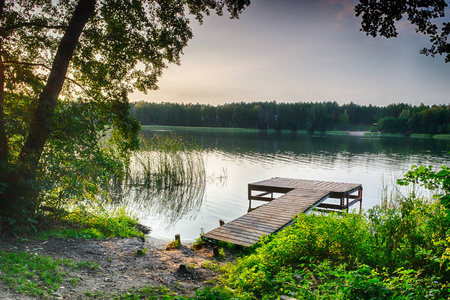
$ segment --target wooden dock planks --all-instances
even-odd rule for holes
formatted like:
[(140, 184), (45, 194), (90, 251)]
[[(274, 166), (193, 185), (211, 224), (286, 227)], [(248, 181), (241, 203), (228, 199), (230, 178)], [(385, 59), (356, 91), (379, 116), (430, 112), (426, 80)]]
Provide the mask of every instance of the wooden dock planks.
[(261, 236), (271, 234), (286, 226), (298, 213), (306, 211), (316, 203), (327, 198), (327, 192), (319, 191), (308, 191), (307, 195), (298, 196), (286, 194), (268, 203), (263, 205), (244, 215), (234, 220), (203, 235), (207, 239), (218, 240), (248, 247), (258, 242)]
[[(203, 238), (211, 240), (218, 240), (248, 247), (258, 242), (261, 236), (271, 234), (280, 230), (289, 224), (297, 213), (305, 213), (324, 202), (332, 193), (342, 196), (362, 188), (360, 184), (321, 181), (315, 180), (293, 179), (276, 177), (271, 179), (261, 181), (249, 184), (249, 200), (252, 200), (252, 191), (262, 191), (268, 194), (273, 192), (285, 194), (261, 206), (230, 222), (212, 230), (204, 234)], [(255, 199), (260, 197), (253, 196)]]

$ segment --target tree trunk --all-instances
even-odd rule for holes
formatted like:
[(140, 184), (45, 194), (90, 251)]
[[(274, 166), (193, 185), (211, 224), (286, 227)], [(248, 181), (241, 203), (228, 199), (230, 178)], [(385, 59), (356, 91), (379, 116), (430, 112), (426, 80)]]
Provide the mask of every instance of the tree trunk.
[[(77, 44), (84, 27), (88, 20), (95, 10), (96, 0), (79, 0), (65, 33), (62, 38), (57, 50), (50, 73), (45, 86), (39, 97), (37, 107), (32, 118), (27, 138), (19, 156), (18, 165), (10, 165), (6, 159), (5, 164), (0, 160), (0, 167), (3, 163), (3, 172), (0, 173), (0, 222), (7, 227), (13, 223), (9, 224), (7, 220), (13, 220), (20, 223), (27, 223), (33, 216), (36, 211), (37, 203), (38, 188), (36, 188), (36, 173), (44, 146), (52, 130), (52, 119), (59, 95), (66, 77), (67, 70)], [(3, 121), (1, 114), (0, 116), (0, 123)]]
[[(0, 52), (0, 54), (0, 166), (5, 165), (8, 160), (8, 147), (7, 142), (6, 129), (4, 117), (4, 89), (5, 79), (3, 58)], [(0, 38), (0, 50), (1, 52), (2, 47), (1, 42), (1, 36)]]
[[(0, 30), (0, 167), (6, 165), (8, 156), (8, 149), (6, 131), (4, 116), (4, 89), (5, 79), (3, 59), (3, 54), (2, 56), (3, 48), (3, 27)], [(0, 20), (2, 20), (4, 7), (5, 3), (5, 0), (0, 0)]]
[(37, 107), (30, 125), (29, 133), (24, 146), (20, 154), (19, 161), (22, 166), (26, 168), (26, 179), (31, 180), (35, 179), (37, 167), (46, 141), (52, 130), (52, 118), (58, 98), (62, 88), (70, 61), (83, 29), (89, 18), (95, 10), (96, 0), (80, 0), (76, 7), (65, 33), (61, 40), (46, 84), (39, 98)]

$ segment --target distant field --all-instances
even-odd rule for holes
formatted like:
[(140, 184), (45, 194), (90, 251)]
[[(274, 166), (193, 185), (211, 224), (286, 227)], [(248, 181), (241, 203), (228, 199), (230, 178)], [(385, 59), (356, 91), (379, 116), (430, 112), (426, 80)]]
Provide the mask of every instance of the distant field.
[(425, 139), (426, 138), (433, 138), (433, 135), (429, 134), (420, 134), (414, 133), (416, 134), (411, 134), (410, 137), (413, 138)]
[(384, 137), (397, 137), (401, 138), (406, 137), (406, 135), (398, 133), (381, 133), (381, 136)]
[(434, 135), (433, 138), (436, 139), (450, 139), (450, 134), (436, 134), (438, 135)]
[(184, 130), (189, 131), (201, 131), (230, 132), (257, 132), (260, 130), (256, 129), (236, 128), (209, 127), (200, 127), (178, 126), (170, 126), (150, 125), (142, 125), (142, 130), (176, 130), (180, 131)]
[[(259, 129), (240, 128), (218, 127), (200, 127), (178, 126), (171, 126), (149, 125), (142, 125), (142, 130), (171, 130), (184, 131), (182, 130), (188, 131), (211, 132), (240, 132), (255, 133), (263, 131)], [(277, 132), (275, 129), (270, 129), (263, 132), (273, 133)], [(278, 132), (284, 133), (292, 133), (292, 130), (282, 130)], [(296, 133), (302, 134), (302, 133), (306, 134), (308, 131), (301, 130), (297, 130)]]
[[(263, 131), (259, 129), (240, 128), (218, 127), (200, 127), (178, 126), (145, 125), (142, 125), (142, 130), (167, 131), (190, 131), (205, 132), (209, 132), (252, 133), (257, 133)], [(436, 135), (424, 134), (411, 134), (409, 138), (422, 139), (428, 139), (432, 138), (437, 139), (450, 139), (450, 134), (440, 134)], [(380, 133), (365, 132), (361, 133), (366, 137), (390, 137), (403, 138), (407, 136), (399, 133)], [(326, 135), (351, 135), (351, 130), (347, 131), (327, 131), (324, 133), (320, 131), (315, 131), (314, 134), (319, 135), (325, 134)], [(307, 130), (297, 130), (296, 133), (299, 134), (308, 134)], [(277, 131), (274, 129), (270, 129), (263, 132), (272, 133), (276, 133)], [(285, 133), (292, 133), (292, 130), (281, 130), (277, 132)]]
[(344, 131), (326, 131), (325, 134), (328, 135), (349, 135), (349, 133)]

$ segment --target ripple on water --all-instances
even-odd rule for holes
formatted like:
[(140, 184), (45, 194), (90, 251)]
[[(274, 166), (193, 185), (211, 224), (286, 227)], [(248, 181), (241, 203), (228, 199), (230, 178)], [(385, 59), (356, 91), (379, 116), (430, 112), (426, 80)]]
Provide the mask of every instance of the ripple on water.
[[(432, 165), (437, 167), (450, 161), (449, 149), (450, 141), (437, 143), (428, 139), (426, 143), (408, 139), (400, 140), (379, 138), (373, 139), (340, 137), (326, 138), (311, 138), (307, 136), (287, 137), (279, 136), (275, 138), (269, 135), (262, 136), (254, 135), (222, 135), (217, 132), (214, 136), (201, 136), (204, 145), (214, 145), (203, 153), (206, 169), (206, 182), (200, 206), (166, 227), (171, 212), (162, 210), (146, 218), (143, 223), (153, 228), (155, 237), (173, 238), (174, 233), (180, 233), (184, 239), (196, 239), (202, 227), (207, 231), (218, 226), (218, 220), (222, 219), (227, 222), (246, 213), (248, 208), (247, 191), (247, 184), (253, 182), (277, 176), (285, 177), (360, 183), (363, 185), (363, 207), (367, 209), (380, 203), (384, 188), (394, 188), (396, 179), (402, 176), (413, 165)], [(135, 209), (145, 209), (141, 207)]]

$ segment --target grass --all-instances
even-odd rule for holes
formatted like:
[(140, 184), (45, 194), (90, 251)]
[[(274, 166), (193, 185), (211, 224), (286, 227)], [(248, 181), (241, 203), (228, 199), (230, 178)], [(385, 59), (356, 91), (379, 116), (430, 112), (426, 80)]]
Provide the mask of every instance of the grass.
[(46, 297), (56, 293), (61, 284), (65, 282), (69, 284), (76, 284), (77, 280), (71, 277), (67, 270), (72, 270), (82, 268), (98, 269), (98, 265), (91, 262), (85, 263), (79, 263), (68, 260), (58, 260), (47, 256), (37, 255), (35, 253), (23, 252), (12, 252), (0, 251), (0, 279), (4, 280), (8, 287), (19, 293), (25, 293), (30, 295)]
[(257, 132), (261, 131), (259, 129), (239, 128), (216, 127), (200, 127), (178, 126), (169, 126), (147, 125), (142, 125), (142, 130), (165, 130), (172, 131), (170, 130), (185, 131), (193, 131), (212, 132), (210, 131), (217, 132), (247, 132), (251, 133), (253, 132)]
[(162, 137), (155, 135), (151, 140), (141, 139), (141, 150), (135, 153), (130, 167), (126, 185), (131, 186), (143, 186), (147, 188), (153, 188), (162, 189), (179, 186), (190, 186), (203, 183), (206, 179), (204, 162), (202, 156), (197, 152), (201, 149), (196, 143), (184, 141), (182, 137), (174, 135)]
[(199, 150), (199, 146), (195, 143), (186, 141), (175, 135), (161, 137), (157, 135), (142, 141), (142, 151), (136, 152), (132, 158), (126, 179), (118, 185), (118, 191), (115, 195), (120, 195), (115, 203), (121, 206), (131, 207), (142, 216), (147, 212), (151, 211), (165, 217), (167, 224), (172, 224), (189, 213), (199, 208), (203, 201), (206, 182), (206, 170), (204, 158)]
[(142, 232), (136, 231), (137, 219), (130, 216), (124, 208), (117, 209), (113, 211), (100, 210), (102, 209), (88, 211), (88, 209), (76, 208), (72, 211), (62, 216), (56, 216), (51, 220), (46, 228), (38, 232), (37, 236), (41, 239), (45, 240), (52, 237), (81, 238), (91, 238), (102, 239), (116, 237), (122, 237), (124, 238), (133, 236), (142, 237)]
[(381, 136), (384, 137), (391, 137), (402, 138), (406, 136), (406, 135), (399, 133), (381, 133)]
[(170, 243), (167, 245), (166, 249), (169, 250), (176, 249), (180, 248), (181, 245), (180, 240), (176, 240), (176, 239), (174, 240)]
[(436, 134), (438, 135), (433, 135), (433, 139), (450, 139), (450, 134)]
[(349, 135), (349, 133), (345, 131), (326, 131), (325, 134), (328, 135)]
[(381, 134), (377, 132), (365, 132), (364, 135), (366, 137), (377, 137), (381, 136)]
[[(178, 131), (201, 132), (216, 132), (239, 133), (257, 133), (261, 132), (274, 133), (291, 133), (294, 131), (288, 129), (278, 130), (274, 129), (264, 130), (253, 128), (243, 128), (221, 127), (201, 127), (179, 126), (172, 126), (150, 125), (142, 125), (142, 131), (159, 131), (157, 130), (166, 131)], [(304, 130), (296, 130), (295, 133), (300, 134), (308, 134), (308, 131)]]
[(136, 288), (130, 289), (124, 293), (120, 294), (114, 293), (97, 293), (88, 292), (85, 296), (86, 299), (109, 300), (113, 299), (116, 300), (170, 300), (174, 299), (181, 300), (224, 300), (233, 299), (231, 293), (219, 288), (209, 288), (199, 289), (195, 291), (195, 295), (191, 297), (185, 297), (178, 295), (164, 286), (148, 286), (140, 289)]
[(433, 135), (429, 134), (422, 134), (414, 133), (410, 135), (410, 138), (428, 139), (433, 137)]

